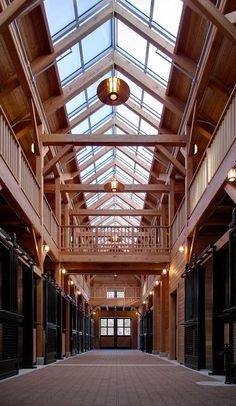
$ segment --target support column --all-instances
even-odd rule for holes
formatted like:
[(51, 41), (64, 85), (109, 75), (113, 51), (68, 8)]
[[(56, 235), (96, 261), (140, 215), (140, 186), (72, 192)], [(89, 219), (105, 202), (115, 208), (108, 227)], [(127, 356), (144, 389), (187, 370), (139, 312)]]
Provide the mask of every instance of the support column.
[(36, 328), (36, 361), (37, 365), (43, 365), (44, 363), (45, 349), (45, 340), (43, 327), (44, 317), (43, 290), (43, 280), (44, 279), (40, 278), (36, 280), (36, 293), (37, 291), (36, 298), (37, 302), (36, 307), (37, 311), (36, 312), (37, 323)]
[(159, 354), (160, 352), (160, 334), (161, 328), (160, 309), (160, 285), (154, 287), (153, 292), (153, 348), (152, 353), (155, 354)]
[[(65, 351), (66, 357), (70, 356), (70, 334), (70, 302), (68, 301), (66, 301), (66, 323), (65, 342)], [(68, 294), (70, 293), (69, 289), (70, 289), (69, 283), (69, 279), (68, 275), (65, 275), (64, 284), (64, 290), (66, 294)]]
[(169, 351), (169, 276), (168, 274), (166, 275), (162, 275), (160, 285), (160, 355), (167, 356)]

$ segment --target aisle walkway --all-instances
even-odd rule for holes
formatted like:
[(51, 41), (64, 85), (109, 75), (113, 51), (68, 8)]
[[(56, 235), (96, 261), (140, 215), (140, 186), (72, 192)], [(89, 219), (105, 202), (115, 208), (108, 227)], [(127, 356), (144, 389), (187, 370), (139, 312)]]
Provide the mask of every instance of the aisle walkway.
[(113, 406), (214, 406), (236, 406), (236, 386), (226, 386), (214, 379), (157, 357), (137, 351), (125, 351), (95, 350), (48, 366), (27, 374), (16, 377), (0, 382), (0, 406), (7, 406)]

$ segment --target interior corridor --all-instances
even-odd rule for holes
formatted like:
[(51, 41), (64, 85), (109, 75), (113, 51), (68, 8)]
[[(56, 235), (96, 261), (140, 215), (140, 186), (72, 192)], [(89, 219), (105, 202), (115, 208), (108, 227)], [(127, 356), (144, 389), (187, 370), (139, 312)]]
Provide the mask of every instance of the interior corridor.
[(223, 385), (222, 381), (202, 374), (156, 356), (147, 354), (134, 350), (95, 350), (37, 369), (30, 373), (19, 375), (0, 382), (1, 406), (25, 406), (29, 405), (40, 406), (44, 405), (51, 406), (55, 405), (60, 406), (75, 405), (92, 406), (142, 406), (183, 405), (194, 406), (206, 405), (222, 406), (235, 405), (236, 393), (236, 385)]

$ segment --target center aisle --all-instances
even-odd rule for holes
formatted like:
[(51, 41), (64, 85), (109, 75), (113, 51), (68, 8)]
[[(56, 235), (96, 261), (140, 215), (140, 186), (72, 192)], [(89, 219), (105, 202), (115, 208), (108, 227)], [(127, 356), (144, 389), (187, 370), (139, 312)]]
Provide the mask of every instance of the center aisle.
[(79, 355), (34, 371), (34, 372), (8, 379), (0, 382), (0, 406), (80, 406), (165, 406), (169, 405), (194, 406), (206, 405), (223, 406), (232, 406), (236, 404), (236, 386), (223, 386), (219, 381), (158, 357), (132, 350), (93, 350), (93, 351)]

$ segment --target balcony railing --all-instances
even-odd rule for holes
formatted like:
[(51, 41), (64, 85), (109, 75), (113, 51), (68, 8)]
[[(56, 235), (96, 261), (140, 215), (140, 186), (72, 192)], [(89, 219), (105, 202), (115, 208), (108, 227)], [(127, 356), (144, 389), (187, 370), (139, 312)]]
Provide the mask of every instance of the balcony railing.
[[(41, 195), (40, 186), (23, 151), (1, 107), (0, 108), (0, 156), (3, 160), (17, 183), (21, 189), (28, 202), (35, 212), (38, 220), (40, 216), (40, 205)], [(59, 234), (60, 230), (59, 225), (49, 204), (44, 195), (44, 200), (43, 204), (44, 210), (44, 226), (56, 245), (58, 246), (59, 242)]]
[(0, 155), (8, 167), (30, 204), (35, 211), (37, 215), (39, 215), (40, 205), (40, 187), (35, 176), (15, 135), (1, 107), (0, 108)]
[(128, 254), (169, 254), (169, 227), (147, 227), (125, 226), (100, 226), (96, 227), (74, 226), (62, 226), (61, 241), (61, 251), (67, 251), (71, 253), (88, 254), (94, 254), (98, 253), (107, 254), (117, 253)]
[(226, 155), (236, 138), (236, 134), (235, 130), (236, 126), (236, 102), (235, 93), (236, 89), (234, 89), (233, 93), (215, 130), (209, 145), (205, 153), (190, 187), (190, 214), (191, 214), (201, 198), (208, 185), (211, 181), (217, 170), (222, 163)]
[(171, 230), (171, 245), (173, 246), (176, 241), (180, 235), (184, 228), (186, 224), (186, 212), (185, 199), (183, 199), (175, 215), (174, 219), (172, 223)]
[(124, 291), (124, 297), (115, 297), (113, 298), (107, 297), (107, 292), (108, 290), (112, 290), (112, 285), (109, 285), (109, 289), (105, 287), (91, 287), (90, 296), (90, 301), (93, 305), (97, 305), (101, 304), (113, 306), (124, 306), (122, 307), (136, 305), (141, 302), (141, 291), (140, 287), (135, 286), (131, 287), (117, 287), (117, 285), (115, 285), (114, 290), (119, 290)]

